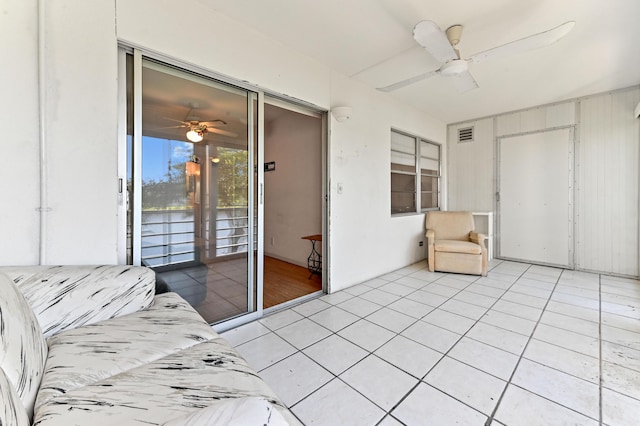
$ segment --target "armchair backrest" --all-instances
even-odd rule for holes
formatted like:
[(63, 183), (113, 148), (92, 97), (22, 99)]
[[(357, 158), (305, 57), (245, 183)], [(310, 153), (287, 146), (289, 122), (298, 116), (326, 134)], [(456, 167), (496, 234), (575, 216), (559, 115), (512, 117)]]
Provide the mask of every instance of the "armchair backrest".
[(435, 233), (435, 239), (440, 240), (452, 240), (469, 241), (469, 233), (475, 229), (473, 217), (471, 212), (459, 211), (431, 211), (427, 213), (426, 222), (426, 229), (432, 229)]

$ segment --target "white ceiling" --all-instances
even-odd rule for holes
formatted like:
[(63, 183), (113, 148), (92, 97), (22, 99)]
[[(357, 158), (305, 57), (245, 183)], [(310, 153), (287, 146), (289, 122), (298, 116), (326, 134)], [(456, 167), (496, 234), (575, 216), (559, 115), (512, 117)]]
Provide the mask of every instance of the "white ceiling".
[(412, 29), (416, 23), (426, 19), (434, 21), (443, 29), (455, 24), (465, 26), (459, 48), (463, 57), (549, 29), (571, 20), (576, 22), (574, 29), (565, 37), (553, 45), (514, 56), (470, 65), (470, 69), (480, 88), (466, 93), (458, 93), (445, 78), (437, 76), (388, 94), (448, 123), (456, 122), (640, 84), (640, 0), (297, 0), (199, 0), (200, 2), (341, 73), (358, 79), (373, 87), (381, 87), (424, 72), (439, 68), (439, 64), (413, 40)]

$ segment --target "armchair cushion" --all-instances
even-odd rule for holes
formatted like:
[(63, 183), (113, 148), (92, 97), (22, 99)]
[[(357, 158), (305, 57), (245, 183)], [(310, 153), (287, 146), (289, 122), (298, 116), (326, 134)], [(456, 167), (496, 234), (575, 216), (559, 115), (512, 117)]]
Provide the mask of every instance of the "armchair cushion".
[(15, 390), (14, 386), (10, 383), (3, 370), (0, 367), (0, 425), (29, 426), (30, 424), (26, 410)]
[(466, 241), (452, 240), (436, 240), (434, 244), (436, 252), (466, 253), (467, 254), (481, 254), (482, 250), (481, 246), (473, 242)]

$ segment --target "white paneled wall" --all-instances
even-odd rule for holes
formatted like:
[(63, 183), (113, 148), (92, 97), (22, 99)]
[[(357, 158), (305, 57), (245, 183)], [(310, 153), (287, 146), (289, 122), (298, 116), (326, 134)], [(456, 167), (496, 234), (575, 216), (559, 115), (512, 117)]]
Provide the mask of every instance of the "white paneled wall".
[[(449, 182), (448, 193), (448, 210), (462, 210), (484, 212), (494, 211), (494, 141), (493, 119), (488, 118), (480, 120), (449, 126), (448, 131), (449, 144), (448, 173)], [(470, 142), (458, 143), (458, 129), (472, 126), (474, 130), (474, 139)]]
[(640, 121), (633, 116), (633, 110), (640, 99), (640, 89), (632, 90), (585, 98), (580, 101), (580, 112), (577, 192), (576, 196), (578, 213), (577, 222), (577, 261), (580, 269), (610, 272), (635, 276), (639, 276), (638, 257), (638, 215), (639, 149)]
[[(496, 154), (497, 138), (575, 125), (575, 214), (574, 263), (577, 269), (603, 272), (636, 277), (640, 275), (639, 262), (640, 225), (639, 218), (640, 120), (633, 117), (633, 110), (640, 100), (640, 86), (610, 93), (600, 94), (574, 100), (448, 125), (448, 210), (494, 211), (494, 196), (496, 189)], [(474, 125), (475, 137), (471, 143), (457, 143), (458, 129)]]

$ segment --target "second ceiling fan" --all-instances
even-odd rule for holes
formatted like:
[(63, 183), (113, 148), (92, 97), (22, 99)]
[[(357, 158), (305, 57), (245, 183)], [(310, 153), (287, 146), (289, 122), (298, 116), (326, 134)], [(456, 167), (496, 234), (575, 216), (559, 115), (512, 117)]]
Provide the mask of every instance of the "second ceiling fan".
[(444, 64), (438, 69), (426, 72), (418, 75), (378, 89), (384, 92), (390, 92), (418, 82), (433, 76), (438, 75), (451, 78), (458, 92), (465, 92), (477, 88), (478, 84), (468, 70), (470, 62), (477, 63), (483, 62), (488, 59), (508, 56), (525, 51), (549, 45), (557, 41), (569, 32), (576, 23), (573, 21), (566, 22), (554, 28), (493, 48), (475, 54), (465, 59), (461, 58), (457, 48), (463, 29), (462, 25), (453, 25), (444, 32), (432, 21), (427, 20), (419, 22), (414, 28), (413, 33), (414, 39), (437, 60)]

